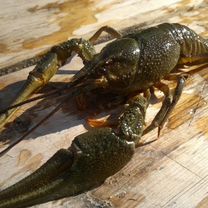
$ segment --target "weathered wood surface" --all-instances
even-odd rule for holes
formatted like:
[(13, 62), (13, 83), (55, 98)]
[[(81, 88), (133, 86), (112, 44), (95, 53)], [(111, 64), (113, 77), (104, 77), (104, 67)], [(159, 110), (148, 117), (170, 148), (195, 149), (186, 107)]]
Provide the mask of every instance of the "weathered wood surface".
[[(167, 208), (191, 208), (196, 207), (200, 208), (208, 206), (208, 131), (207, 127), (208, 119), (208, 88), (207, 84), (208, 76), (206, 65), (199, 71), (190, 76), (180, 101), (162, 132), (159, 140), (149, 145), (137, 149), (136, 153), (133, 159), (127, 166), (114, 176), (109, 178), (103, 185), (96, 189), (75, 197), (71, 197), (33, 207), (127, 207), (156, 208), (160, 207)], [(89, 37), (92, 33), (102, 25), (110, 25), (119, 30), (136, 24), (140, 27), (165, 22), (179, 22), (187, 25), (201, 34), (208, 37), (208, 2), (196, 0), (167, 0), (156, 1), (152, 0), (106, 1), (99, 0), (95, 1), (30, 1), (22, 0), (17, 2), (13, 0), (7, 1), (1, 0), (0, 20), (0, 67), (7, 66), (34, 55), (54, 44), (75, 36)], [(68, 147), (75, 136), (85, 131), (84, 125), (86, 117), (72, 108), (70, 100), (62, 109), (0, 159), (0, 190), (18, 181), (35, 170), (59, 149)], [(15, 94), (32, 67), (4, 76), (0, 78), (0, 105), (4, 107)], [(22, 107), (15, 116), (22, 115), (34, 124), (50, 111), (58, 101), (53, 99), (46, 102), (39, 102)], [(73, 72), (82, 66), (78, 58), (69, 64), (62, 68), (52, 81), (54, 82), (67, 81)], [(9, 131), (3, 131), (1, 135), (8, 143), (14, 141), (21, 135), (14, 126), (10, 124)], [(153, 118), (160, 105), (160, 103), (148, 107), (147, 123)], [(151, 140), (156, 138), (157, 132), (153, 131), (144, 137), (144, 139)], [(1, 150), (8, 145), (3, 142), (0, 146)]]

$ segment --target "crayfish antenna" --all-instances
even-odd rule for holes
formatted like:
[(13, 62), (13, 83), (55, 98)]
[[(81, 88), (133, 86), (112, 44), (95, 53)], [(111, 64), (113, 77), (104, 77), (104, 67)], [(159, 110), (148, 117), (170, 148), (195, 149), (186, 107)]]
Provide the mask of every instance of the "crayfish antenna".
[(6, 153), (13, 147), (25, 138), (36, 129), (44, 122), (49, 118), (56, 112), (60, 109), (63, 104), (64, 103), (61, 103), (54, 108), (56, 109), (54, 109), (40, 121), (33, 127), (22, 136), (13, 143), (11, 144), (2, 151), (0, 153), (0, 157), (4, 155)]
[(31, 79), (27, 80), (20, 93), (10, 106), (2, 110), (0, 110), (0, 128), (4, 125), (7, 120), (13, 115), (18, 108), (19, 107), (23, 105), (43, 98), (53, 96), (51, 95), (63, 96), (65, 97), (64, 93), (66, 89), (68, 91), (70, 90), (78, 84), (85, 78), (84, 74), (81, 75), (83, 76), (79, 76), (74, 79), (70, 83), (66, 84), (63, 88), (55, 90), (44, 95), (41, 95), (30, 99), (26, 99), (32, 94), (33, 94), (34, 90), (37, 86), (35, 86), (33, 80), (31, 85), (30, 80)]
[(18, 103), (14, 105), (8, 106), (10, 107), (5, 108), (2, 110), (0, 110), (0, 114), (6, 113), (8, 110), (19, 107), (25, 104), (38, 100), (48, 97), (52, 96), (53, 95), (58, 94), (59, 96), (60, 90), (60, 89), (56, 90), (53, 90), (53, 91), (46, 94), (34, 97), (26, 100), (22, 102)]
[[(11, 144), (2, 151), (0, 153), (0, 157), (4, 155), (6, 153), (13, 147), (25, 138), (36, 129), (44, 122), (60, 109), (63, 105), (66, 100), (70, 99), (75, 96), (79, 94), (83, 91), (83, 87), (85, 90), (86, 91), (91, 90), (96, 88), (97, 87), (96, 82), (94, 83), (93, 81), (90, 85), (87, 81), (87, 83), (81, 85), (77, 87), (75, 87), (71, 93), (67, 95), (65, 95), (60, 104), (59, 104), (47, 115), (33, 127), (29, 130), (22, 136), (13, 143)], [(77, 85), (77, 83), (80, 83), (80, 80), (73, 81), (75, 82), (70, 83), (66, 89), (70, 89), (70, 91), (72, 87)]]
[(19, 107), (28, 103), (42, 99), (48, 97), (55, 95), (56, 95), (56, 97), (64, 96), (65, 98), (64, 92), (62, 91), (66, 90), (68, 91), (70, 89), (74, 86), (75, 86), (75, 83), (73, 82), (68, 84), (67, 84), (63, 87), (52, 91), (43, 95), (37, 96), (26, 100), (10, 106), (5, 108), (2, 110), (0, 110), (0, 115), (6, 113), (8, 110)]

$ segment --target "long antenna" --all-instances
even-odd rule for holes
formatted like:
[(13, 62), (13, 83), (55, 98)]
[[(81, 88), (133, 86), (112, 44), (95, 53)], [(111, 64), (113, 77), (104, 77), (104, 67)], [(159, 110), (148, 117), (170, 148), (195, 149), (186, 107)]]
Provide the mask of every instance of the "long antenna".
[[(34, 126), (29, 130), (22, 136), (13, 143), (11, 144), (2, 151), (0, 153), (0, 157), (4, 155), (6, 153), (13, 147), (21, 141), (32, 132), (36, 129), (44, 122), (49, 118), (55, 113), (59, 110), (66, 100), (76, 95), (77, 94), (79, 94), (82, 89), (83, 85), (81, 85), (80, 88), (76, 89), (73, 91), (67, 96), (66, 94), (63, 100), (62, 100), (60, 104), (59, 104), (48, 114)], [(93, 84), (92, 86), (88, 86), (88, 90), (91, 90), (96, 87)], [(79, 81), (77, 80), (72, 84), (75, 85)], [(82, 79), (83, 79), (83, 77), (79, 78)], [(87, 82), (86, 84), (88, 84)]]
[(56, 94), (61, 94), (56, 96), (63, 96), (63, 90), (68, 90), (75, 86), (75, 85), (81, 81), (84, 77), (80, 77), (79, 79), (72, 81), (74, 82), (67, 83), (64, 87), (54, 90), (53, 91), (43, 95), (37, 96), (33, 98), (31, 98), (25, 101), (23, 101), (14, 105), (7, 107), (2, 110), (0, 110), (0, 114), (5, 113), (9, 110), (23, 105), (37, 100), (42, 99), (46, 97), (49, 97)]
[(15, 108), (21, 106), (30, 102), (37, 101), (35, 100), (43, 99), (43, 98), (51, 96), (59, 93), (60, 90), (53, 90), (53, 91), (43, 95), (37, 96), (33, 98), (31, 98), (27, 100), (16, 104), (5, 108), (2, 110), (0, 110), (0, 114), (4, 113), (9, 110), (13, 108)]
[(32, 132), (36, 129), (44, 122), (56, 112), (59, 110), (64, 103), (65, 100), (69, 98), (69, 96), (68, 96), (64, 99), (63, 100), (59, 105), (58, 105), (47, 115), (41, 120), (33, 127), (29, 130), (22, 136), (13, 143), (6, 148), (2, 151), (0, 153), (0, 157), (4, 155), (6, 153), (13, 147), (21, 141)]

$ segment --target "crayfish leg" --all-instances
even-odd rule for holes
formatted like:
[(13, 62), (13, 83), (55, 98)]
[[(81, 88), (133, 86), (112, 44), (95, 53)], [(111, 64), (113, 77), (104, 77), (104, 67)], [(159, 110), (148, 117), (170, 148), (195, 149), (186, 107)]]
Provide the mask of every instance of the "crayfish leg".
[(102, 27), (96, 32), (95, 33), (90, 39), (89, 37), (89, 41), (93, 44), (95, 44), (96, 41), (100, 36), (102, 32), (105, 32), (109, 34), (114, 38), (121, 38), (122, 36), (122, 34), (118, 32), (118, 31), (111, 27), (107, 26), (104, 26)]
[[(177, 85), (174, 91), (174, 92), (173, 96), (171, 96), (169, 88), (167, 85), (161, 82), (154, 86), (163, 92), (165, 96), (161, 107), (159, 111), (149, 126), (143, 131), (143, 135), (147, 134), (149, 132), (155, 128), (158, 128), (158, 137), (160, 136), (160, 132), (168, 118), (173, 110), (179, 99), (182, 93), (185, 83), (185, 77), (183, 76), (177, 76), (177, 80)], [(176, 77), (176, 76), (170, 77), (169, 76), (169, 80), (173, 78), (175, 79)]]
[(179, 76), (177, 79), (177, 85), (174, 92), (171, 103), (169, 106), (167, 111), (163, 118), (162, 122), (160, 123), (158, 135), (160, 134), (160, 130), (163, 128), (164, 124), (167, 120), (174, 108), (178, 102), (181, 96), (183, 89), (185, 85), (185, 83), (186, 77), (182, 76)]
[(110, 127), (117, 126), (118, 124), (118, 116), (117, 114), (114, 114), (110, 115), (110, 116), (106, 118), (98, 119), (88, 118), (87, 120), (87, 124), (88, 122), (89, 126), (98, 128), (99, 127)]
[(104, 127), (108, 126), (108, 123), (106, 118), (100, 119), (93, 119), (89, 118), (88, 117), (87, 122), (90, 127)]

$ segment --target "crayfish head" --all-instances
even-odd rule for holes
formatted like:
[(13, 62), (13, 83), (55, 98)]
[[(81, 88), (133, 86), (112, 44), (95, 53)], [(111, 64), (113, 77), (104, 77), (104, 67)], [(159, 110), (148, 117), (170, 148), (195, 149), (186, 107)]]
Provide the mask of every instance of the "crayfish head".
[(111, 89), (116, 91), (120, 90), (124, 88), (128, 88), (134, 80), (140, 55), (140, 47), (139, 43), (135, 40), (130, 38), (122, 38), (114, 41), (106, 45), (101, 51), (101, 52), (94, 56), (93, 60), (89, 62), (89, 66), (90, 66), (88, 71), (90, 76), (96, 79), (103, 80), (103, 84), (105, 81), (107, 87)]
[(134, 39), (130, 38), (122, 38), (111, 42), (104, 47), (101, 51), (92, 58), (93, 59), (84, 64), (86, 65), (74, 76), (74, 81), (76, 81), (83, 86), (83, 85), (87, 86), (86, 83), (89, 83), (90, 86), (94, 86), (91, 88), (104, 88), (109, 91), (113, 91), (117, 92), (124, 91), (128, 91), (135, 79), (135, 75), (137, 71), (138, 62), (140, 57), (140, 53), (141, 45), (139, 42)]

